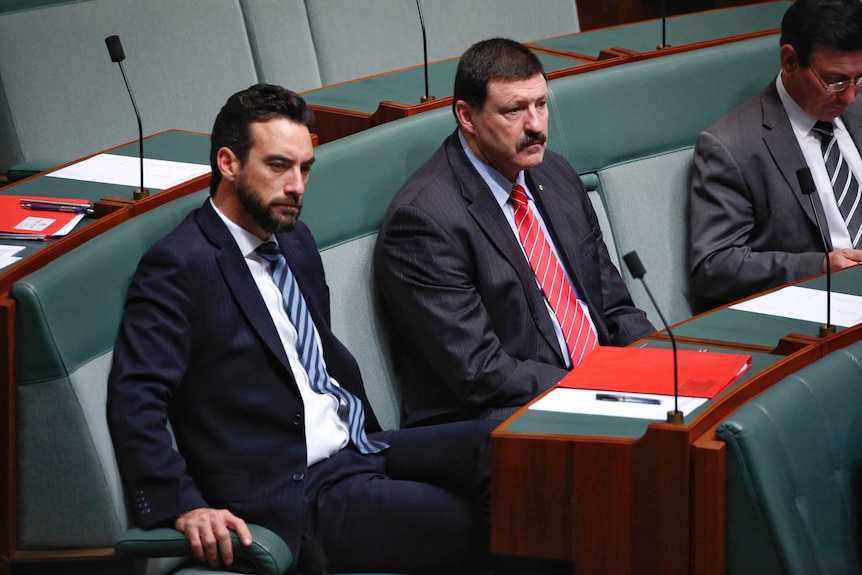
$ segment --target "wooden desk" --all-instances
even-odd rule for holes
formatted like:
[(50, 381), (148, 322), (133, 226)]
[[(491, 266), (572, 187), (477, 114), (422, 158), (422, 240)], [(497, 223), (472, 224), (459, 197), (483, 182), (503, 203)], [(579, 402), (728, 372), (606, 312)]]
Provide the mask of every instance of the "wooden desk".
[[(113, 212), (98, 219), (86, 219), (68, 235), (45, 242), (30, 242), (0, 241), (4, 245), (24, 245), (23, 260), (0, 270), (0, 383), (0, 419), (2, 426), (0, 445), (0, 572), (8, 571), (7, 559), (25, 560), (27, 554), (18, 551), (18, 526), (17, 377), (15, 361), (15, 304), (8, 294), (10, 288), (18, 280), (102, 233), (134, 217), (172, 200), (208, 187), (210, 178), (208, 173), (163, 191), (152, 191), (149, 197), (136, 201), (131, 200), (132, 187), (50, 178), (39, 175), (14, 183), (0, 190), (2, 195), (31, 195), (84, 198), (96, 201), (106, 197), (121, 198)], [(147, 158), (209, 164), (209, 137), (203, 134), (175, 131), (168, 131), (146, 138), (145, 153)], [(74, 556), (62, 554), (63, 560), (88, 559), (112, 555), (114, 550), (76, 551)], [(106, 150), (108, 152), (137, 157), (139, 144), (135, 142)]]
[[(574, 561), (577, 574), (655, 573), (704, 575), (724, 573), (724, 444), (714, 439), (714, 428), (739, 406), (788, 375), (832, 351), (862, 339), (862, 326), (843, 329), (823, 340), (807, 333), (816, 323), (790, 320), (794, 331), (803, 333), (796, 350), (788, 355), (771, 354), (730, 339), (725, 347), (718, 341), (677, 336), (680, 347), (751, 353), (754, 366), (738, 381), (714, 399), (687, 415), (682, 425), (617, 418), (541, 412), (524, 408), (504, 423), (493, 433), (492, 550), (499, 553)], [(753, 313), (741, 324), (735, 316), (720, 317), (728, 312), (741, 313), (724, 307), (686, 322), (693, 334), (699, 322), (708, 321), (709, 330), (725, 320), (736, 325), (735, 340), (745, 341), (747, 329), (768, 317)], [(833, 290), (862, 296), (862, 269), (851, 269), (833, 275)], [(821, 277), (800, 284), (822, 290), (825, 282)], [(660, 335), (645, 342), (651, 346), (670, 346)], [(772, 323), (776, 336), (773, 348), (787, 332), (781, 332), (781, 323)]]

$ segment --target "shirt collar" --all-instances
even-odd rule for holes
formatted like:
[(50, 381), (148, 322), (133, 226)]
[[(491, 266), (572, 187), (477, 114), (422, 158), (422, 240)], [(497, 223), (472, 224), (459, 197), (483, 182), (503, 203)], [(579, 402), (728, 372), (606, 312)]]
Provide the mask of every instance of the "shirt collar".
[(462, 147), (471, 163), (477, 171), (491, 191), (498, 204), (503, 208), (508, 202), (513, 185), (520, 185), (525, 190), (529, 200), (533, 200), (531, 192), (526, 185), (524, 170), (519, 172), (514, 183), (511, 182), (491, 166), (478, 157), (467, 142), (460, 128), (458, 135)]
[[(244, 257), (248, 257), (256, 254), (255, 250), (265, 242), (261, 240), (257, 236), (246, 230), (231, 220), (217, 208), (211, 197), (210, 203), (216, 213), (225, 224)], [(267, 241), (277, 242), (274, 235), (270, 235)]]

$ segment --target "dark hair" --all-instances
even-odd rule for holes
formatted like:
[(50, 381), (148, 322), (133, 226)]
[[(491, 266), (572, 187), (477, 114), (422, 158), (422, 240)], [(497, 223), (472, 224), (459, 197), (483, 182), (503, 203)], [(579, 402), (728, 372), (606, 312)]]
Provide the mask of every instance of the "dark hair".
[(481, 111), (487, 98), (488, 86), (492, 80), (516, 80), (529, 78), (539, 74), (545, 75), (542, 65), (536, 55), (523, 45), (513, 40), (501, 38), (495, 38), (481, 41), (473, 45), (461, 56), (455, 78), (453, 96), (453, 114), (455, 103), (462, 99), (474, 110)]
[(227, 147), (244, 163), (251, 147), (250, 126), (253, 122), (263, 122), (278, 118), (285, 118), (309, 127), (313, 120), (313, 113), (304, 100), (296, 93), (279, 86), (266, 84), (257, 84), (232, 95), (221, 109), (215, 120), (211, 136), (210, 162), (212, 170), (210, 194), (214, 196), (222, 177), (217, 165), (217, 153), (220, 148)]
[(787, 10), (783, 18), (780, 45), (790, 44), (798, 54), (800, 67), (808, 67), (811, 53), (815, 44), (843, 51), (855, 51), (862, 50), (862, 0), (796, 0)]

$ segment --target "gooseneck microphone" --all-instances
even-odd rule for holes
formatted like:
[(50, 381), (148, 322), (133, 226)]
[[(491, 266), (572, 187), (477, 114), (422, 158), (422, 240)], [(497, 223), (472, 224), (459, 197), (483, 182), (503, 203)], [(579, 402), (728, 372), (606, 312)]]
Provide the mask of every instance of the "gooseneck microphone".
[(425, 88), (424, 95), (420, 97), (420, 102), (423, 103), (429, 101), (436, 100), (435, 96), (429, 94), (429, 69), (427, 47), (427, 39), (423, 13), (422, 10), (420, 0), (416, 0), (417, 9), (419, 14), (420, 23), (422, 32), (423, 44), (424, 72), (424, 80)]
[(105, 41), (111, 60), (119, 65), (125, 84), (133, 106), (137, 121), (139, 136), (140, 181), (140, 188), (133, 190), (133, 198), (136, 200), (144, 198), (148, 196), (149, 192), (144, 186), (144, 166), (143, 133), (141, 119), (139, 112), (122, 63), (125, 58), (125, 54), (120, 39), (118, 35), (113, 35), (106, 38)]
[(667, 412), (667, 420), (669, 423), (684, 424), (684, 417), (682, 412), (678, 410), (678, 355), (675, 339), (671, 330), (655, 299), (649, 289), (643, 277), (646, 271), (636, 251), (632, 251), (622, 257), (633, 278), (640, 280), (659, 316), (667, 332), (671, 342), (673, 352), (674, 374), (674, 409)]
[(824, 227), (820, 222), (813, 196), (816, 191), (816, 187), (809, 167), (800, 168), (796, 173), (797, 177), (802, 193), (808, 196), (822, 243), (825, 256), (826, 268), (827, 298), (826, 324), (820, 326), (819, 331), (820, 337), (825, 337), (836, 332), (835, 326), (831, 324), (831, 265), (829, 253), (829, 245), (827, 240), (828, 226)]
[(661, 0), (662, 35), (662, 39), (661, 44), (657, 46), (657, 49), (661, 49), (670, 47), (666, 41), (666, 29), (667, 13), (667, 9), (666, 0)]

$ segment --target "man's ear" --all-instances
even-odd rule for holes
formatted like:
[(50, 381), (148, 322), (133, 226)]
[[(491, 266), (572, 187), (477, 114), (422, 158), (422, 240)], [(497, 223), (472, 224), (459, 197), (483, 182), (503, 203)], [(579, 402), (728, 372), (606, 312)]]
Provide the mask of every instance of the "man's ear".
[(232, 182), (236, 180), (237, 171), (240, 165), (239, 159), (228, 147), (221, 147), (216, 154), (217, 165), (222, 175), (222, 179)]
[(471, 135), (475, 133), (473, 121), (475, 113), (473, 109), (463, 100), (458, 100), (455, 104), (454, 109), (456, 117), (463, 130)]
[(786, 74), (792, 74), (800, 67), (798, 54), (792, 45), (788, 44), (785, 44), (780, 47), (780, 59), (782, 71)]

